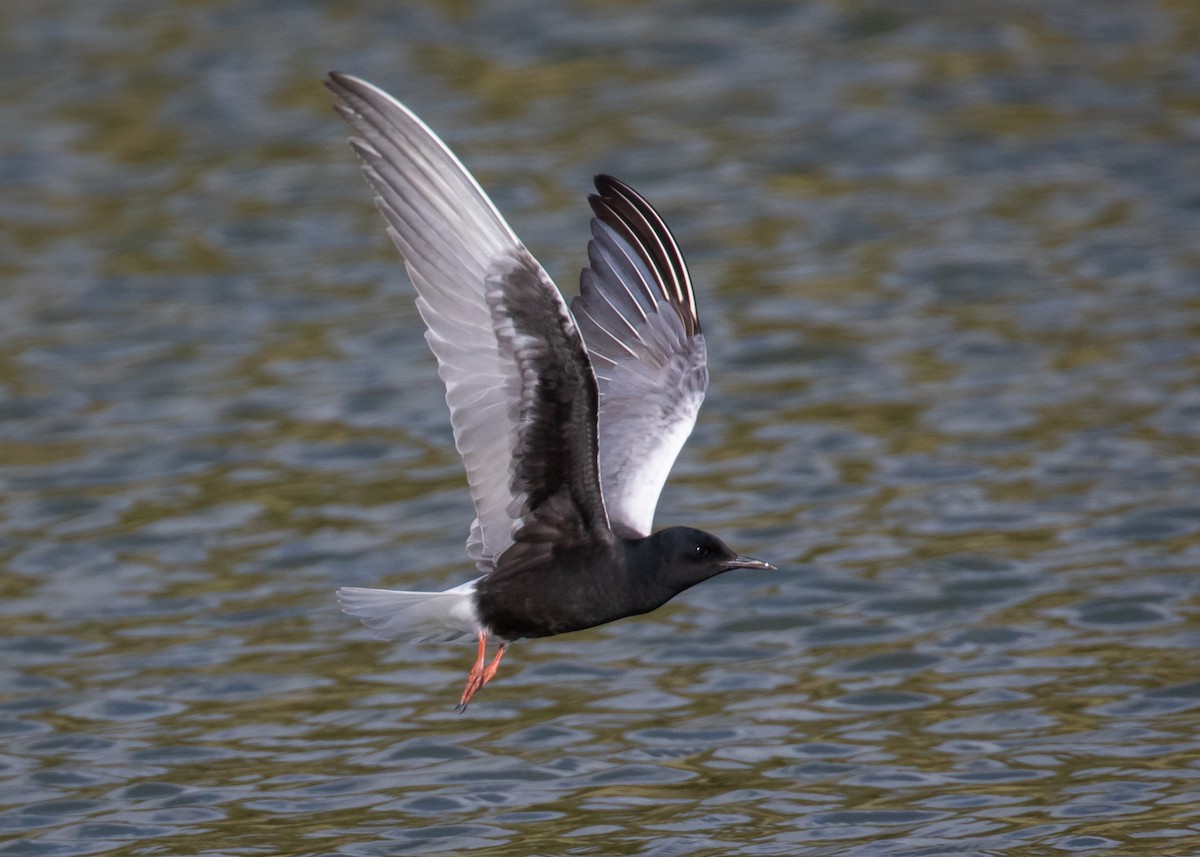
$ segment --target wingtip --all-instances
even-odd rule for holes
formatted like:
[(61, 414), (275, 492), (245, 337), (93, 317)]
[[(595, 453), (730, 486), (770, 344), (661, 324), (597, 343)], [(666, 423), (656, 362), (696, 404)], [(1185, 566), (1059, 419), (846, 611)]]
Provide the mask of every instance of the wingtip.
[(350, 74), (337, 70), (330, 70), (327, 74), (325, 79), (326, 85), (334, 85), (346, 87), (366, 83), (362, 79)]
[(340, 90), (348, 88), (349, 82), (352, 78), (344, 73), (336, 70), (330, 70), (322, 82), (324, 87), (336, 93)]
[(699, 335), (702, 331), (693, 288), (682, 252), (662, 217), (648, 200), (631, 186), (610, 174), (598, 173), (592, 178), (598, 193), (588, 195), (588, 202), (595, 216), (622, 236), (639, 254), (656, 276), (658, 284), (667, 300), (675, 306), (689, 336)]
[(364, 82), (353, 76), (334, 70), (329, 72), (322, 81), (324, 88), (332, 94), (335, 100), (333, 108), (344, 120), (353, 124), (353, 111), (352, 106), (356, 97), (361, 99)]
[(358, 100), (367, 101), (378, 99), (389, 102), (395, 102), (394, 98), (368, 81), (353, 75), (333, 70), (328, 72), (322, 84), (343, 104), (353, 107), (354, 102)]
[(610, 174), (604, 173), (596, 173), (593, 178), (593, 183), (601, 197), (611, 196), (615, 193), (624, 190), (631, 189), (628, 184)]

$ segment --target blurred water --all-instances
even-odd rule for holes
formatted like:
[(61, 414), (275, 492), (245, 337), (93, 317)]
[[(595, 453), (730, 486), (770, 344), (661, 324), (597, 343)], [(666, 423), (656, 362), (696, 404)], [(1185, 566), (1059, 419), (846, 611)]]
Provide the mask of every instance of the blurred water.
[[(1200, 8), (1189, 2), (612, 2), (193, 2), (6, 0), (0, 25), (0, 855), (346, 855), (1199, 854), (1200, 270)], [(462, 550), (470, 508), (434, 370), (406, 284), (318, 80), (332, 67), (365, 76), (404, 98), (454, 145), (569, 295), (584, 254), (590, 174), (611, 171), (645, 192), (672, 223), (695, 272), (714, 376), (708, 404), (660, 505), (659, 522), (704, 525), (786, 573), (726, 575), (650, 615), (579, 634), (518, 645), (466, 715), (451, 713), (472, 655), (469, 647), (380, 645), (335, 610), (336, 585), (446, 586), (470, 575)]]

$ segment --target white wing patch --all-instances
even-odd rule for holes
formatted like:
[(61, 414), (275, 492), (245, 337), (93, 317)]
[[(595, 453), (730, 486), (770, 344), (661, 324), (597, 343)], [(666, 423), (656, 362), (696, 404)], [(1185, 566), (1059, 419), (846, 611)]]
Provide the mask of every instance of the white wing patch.
[[(634, 328), (636, 357), (619, 361), (597, 377), (600, 395), (599, 433), (602, 486), (610, 519), (639, 535), (648, 535), (652, 529), (656, 504), (677, 456), (690, 435), (704, 398), (707, 378), (702, 337), (686, 353), (671, 349), (667, 343), (674, 338), (663, 329), (675, 327), (670, 333), (683, 334), (672, 309), (664, 305), (647, 322)], [(653, 343), (646, 347), (637, 347), (644, 342)]]

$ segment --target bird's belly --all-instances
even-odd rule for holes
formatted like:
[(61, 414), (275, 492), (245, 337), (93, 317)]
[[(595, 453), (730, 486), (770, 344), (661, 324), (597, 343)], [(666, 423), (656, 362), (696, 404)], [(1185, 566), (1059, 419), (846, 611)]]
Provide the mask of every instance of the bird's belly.
[(607, 586), (601, 581), (579, 579), (582, 575), (550, 575), (548, 580), (538, 580), (533, 587), (520, 580), (484, 580), (476, 593), (478, 611), (481, 620), (491, 633), (508, 640), (550, 636), (594, 627), (644, 610), (629, 610), (616, 588)]

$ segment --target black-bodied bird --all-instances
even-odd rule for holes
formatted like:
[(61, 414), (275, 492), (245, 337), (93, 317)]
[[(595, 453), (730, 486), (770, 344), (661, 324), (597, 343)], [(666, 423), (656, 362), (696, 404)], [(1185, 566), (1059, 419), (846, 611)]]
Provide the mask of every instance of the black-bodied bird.
[[(596, 176), (588, 264), (570, 311), (553, 283), (456, 156), (420, 119), (382, 90), (351, 76), (333, 72), (326, 83), (356, 135), (351, 141), (417, 292), (416, 302), (444, 384), (456, 445), (464, 461), (476, 514), (466, 546), (482, 576), (443, 592), (342, 588), (337, 594), (345, 612), (361, 619), (380, 639), (447, 640), (474, 635), (479, 649), (458, 706), (460, 711), (492, 677), (509, 642), (579, 630), (655, 609), (686, 589), (731, 568), (771, 569), (765, 561), (738, 555), (712, 534), (682, 526), (651, 532), (655, 506), (671, 466), (691, 431), (707, 386), (706, 351), (685, 260), (663, 220), (638, 192), (611, 176)], [(500, 640), (495, 657), (486, 663), (488, 639)]]

